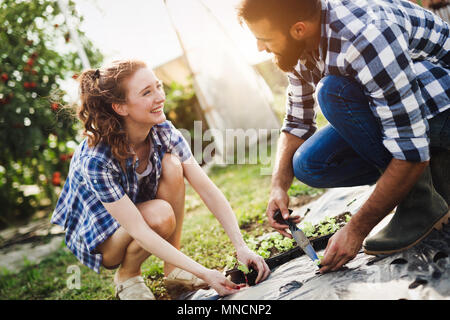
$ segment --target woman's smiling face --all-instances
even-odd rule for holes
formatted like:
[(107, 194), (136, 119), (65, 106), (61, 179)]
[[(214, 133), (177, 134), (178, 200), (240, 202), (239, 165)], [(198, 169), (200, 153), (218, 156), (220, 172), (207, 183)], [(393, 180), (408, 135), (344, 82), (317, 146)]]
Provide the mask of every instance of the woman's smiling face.
[(127, 101), (125, 105), (126, 107), (128, 119), (138, 123), (143, 123), (153, 125), (164, 122), (166, 119), (163, 109), (165, 100), (165, 95), (162, 82), (158, 79), (156, 77), (152, 70), (148, 68), (141, 68), (134, 73), (134, 75), (129, 78), (126, 84), (127, 92)]

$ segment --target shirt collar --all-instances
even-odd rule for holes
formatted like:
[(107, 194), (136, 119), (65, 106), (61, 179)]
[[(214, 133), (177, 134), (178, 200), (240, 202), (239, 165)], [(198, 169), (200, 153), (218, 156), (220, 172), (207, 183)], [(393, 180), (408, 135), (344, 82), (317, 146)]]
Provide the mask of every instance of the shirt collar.
[(162, 143), (156, 131), (156, 126), (153, 126), (150, 131), (149, 135), (152, 139), (154, 147), (155, 146), (162, 147)]
[[(159, 149), (162, 145), (162, 143), (157, 133), (156, 132), (156, 126), (153, 126), (150, 130), (150, 131), (147, 137), (148, 139), (152, 139), (152, 149), (153, 147), (154, 146), (158, 146)], [(134, 156), (132, 156), (126, 159), (126, 167), (132, 167), (134, 164)], [(137, 162), (139, 161), (138, 159)]]

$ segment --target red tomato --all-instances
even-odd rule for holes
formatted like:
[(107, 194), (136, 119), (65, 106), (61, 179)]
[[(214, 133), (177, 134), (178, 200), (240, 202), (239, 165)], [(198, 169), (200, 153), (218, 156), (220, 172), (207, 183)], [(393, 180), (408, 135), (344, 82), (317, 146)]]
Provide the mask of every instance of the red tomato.
[(52, 180), (52, 184), (55, 186), (60, 186), (61, 182), (61, 179), (60, 172), (57, 171), (53, 173)]

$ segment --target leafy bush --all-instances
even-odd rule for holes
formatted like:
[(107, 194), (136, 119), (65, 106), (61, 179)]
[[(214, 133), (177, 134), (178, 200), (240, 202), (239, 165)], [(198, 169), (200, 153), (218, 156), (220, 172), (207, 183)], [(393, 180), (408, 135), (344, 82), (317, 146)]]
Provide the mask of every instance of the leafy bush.
[[(201, 145), (203, 151), (211, 141), (202, 141), (203, 133), (208, 129), (208, 125), (194, 91), (192, 83), (186, 86), (175, 82), (173, 82), (169, 85), (165, 85), (166, 100), (164, 109), (168, 119), (173, 123), (176, 128), (189, 131), (191, 139), (188, 143), (190, 143), (191, 150), (194, 150), (194, 146)], [(194, 135), (194, 121), (202, 121), (202, 135)], [(203, 165), (203, 159), (196, 159)]]
[[(39, 202), (44, 198), (51, 199), (50, 204), (56, 201), (55, 188), (63, 183), (68, 170), (70, 157), (74, 144), (67, 143), (74, 140), (77, 130), (72, 117), (61, 106), (67, 104), (66, 93), (60, 89), (60, 82), (65, 79), (69, 79), (82, 69), (81, 61), (78, 57), (76, 48), (71, 42), (70, 34), (63, 16), (55, 0), (34, 0), (30, 1), (2, 0), (0, 4), (0, 144), (2, 151), (0, 158), (0, 205), (3, 209), (0, 218), (0, 228), (19, 220), (29, 217), (39, 206)], [(90, 41), (80, 32), (80, 39), (92, 64), (96, 66), (102, 59), (102, 55), (95, 49)], [(70, 0), (69, 5), (72, 26), (78, 30), (82, 19), (75, 10), (74, 3)], [(23, 185), (36, 185), (41, 192), (29, 194)]]

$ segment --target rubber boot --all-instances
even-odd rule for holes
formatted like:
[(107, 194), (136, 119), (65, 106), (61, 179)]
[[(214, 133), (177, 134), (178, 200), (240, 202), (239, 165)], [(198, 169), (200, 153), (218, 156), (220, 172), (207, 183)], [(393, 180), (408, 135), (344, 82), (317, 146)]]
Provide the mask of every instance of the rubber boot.
[(444, 199), (450, 207), (450, 151), (447, 150), (443, 151), (432, 152), (430, 161), (430, 165), (433, 183), (436, 190)]
[(450, 217), (450, 212), (447, 204), (443, 198), (438, 194), (433, 186), (430, 167), (427, 166), (422, 175), (403, 201), (399, 204), (393, 217), (387, 225), (376, 234), (366, 239), (363, 245), (365, 253), (373, 255), (396, 253), (407, 249), (415, 245), (428, 235), (434, 228), (440, 230), (445, 223), (447, 223)]

